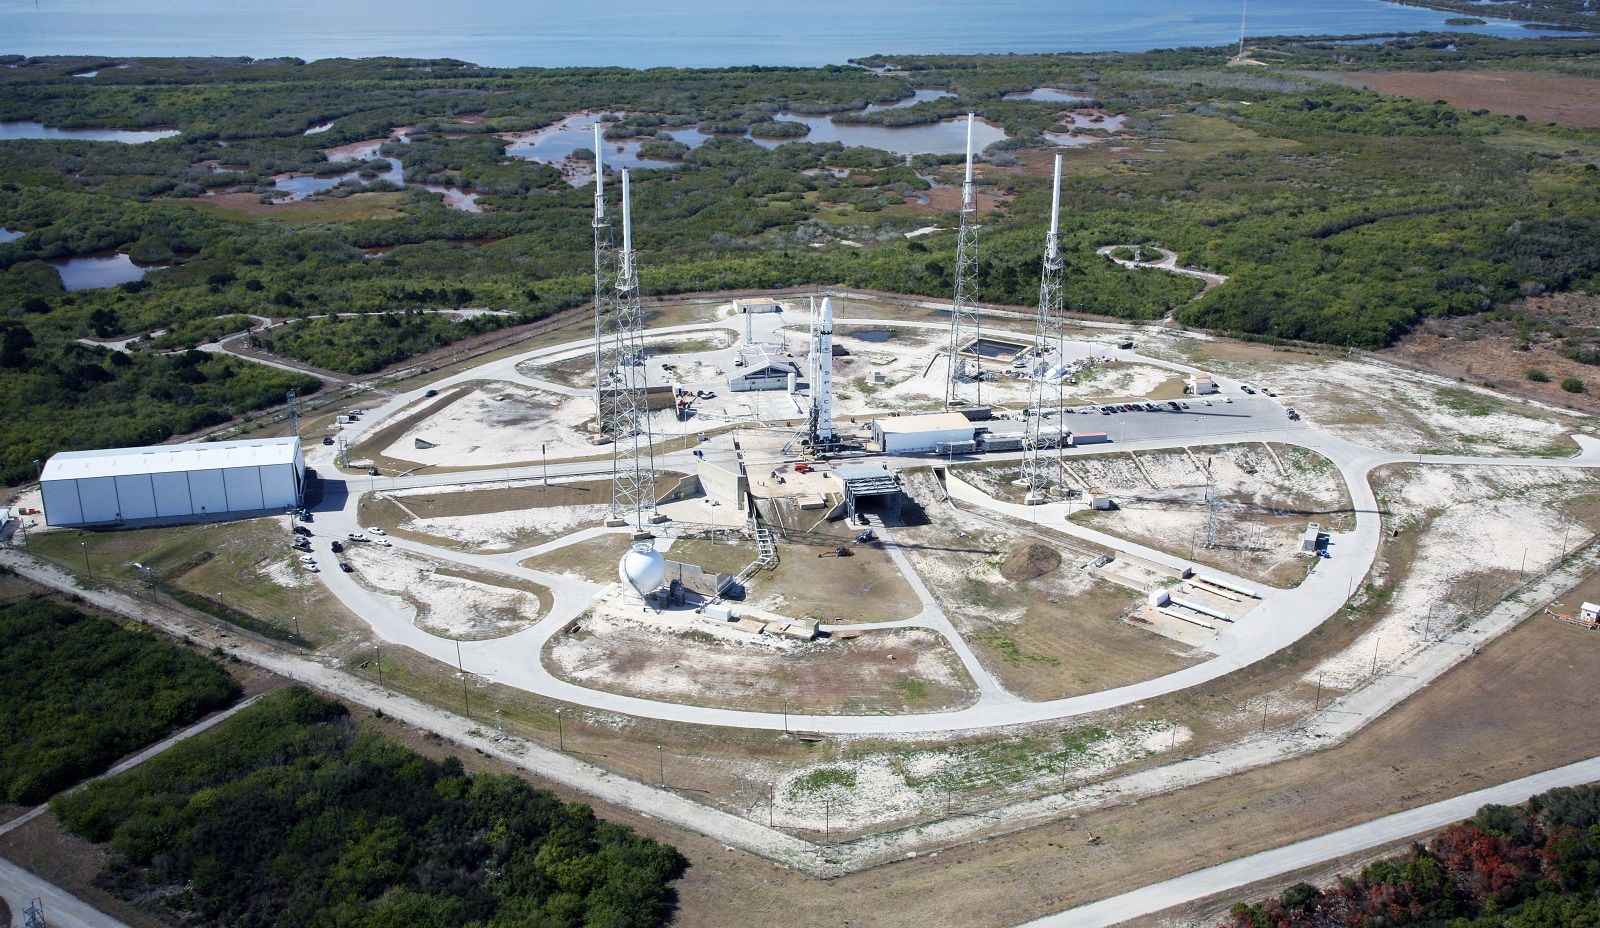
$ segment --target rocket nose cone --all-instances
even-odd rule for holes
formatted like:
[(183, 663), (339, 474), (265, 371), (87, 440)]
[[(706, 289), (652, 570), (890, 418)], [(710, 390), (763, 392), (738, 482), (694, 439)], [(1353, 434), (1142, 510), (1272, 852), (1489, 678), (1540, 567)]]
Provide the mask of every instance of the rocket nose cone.
[(833, 308), (831, 298), (825, 298), (822, 305), (822, 315), (821, 317), (824, 322), (832, 322), (833, 318)]

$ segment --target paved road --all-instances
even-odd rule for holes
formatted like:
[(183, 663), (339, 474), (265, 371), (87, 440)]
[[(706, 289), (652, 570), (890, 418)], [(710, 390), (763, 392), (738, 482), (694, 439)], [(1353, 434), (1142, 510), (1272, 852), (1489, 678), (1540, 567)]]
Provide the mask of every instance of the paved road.
[(1484, 804), (1514, 804), (1555, 787), (1586, 784), (1600, 780), (1600, 756), (1492, 787), (1415, 808), (1304, 841), (1241, 858), (1026, 923), (1022, 928), (1104, 928), (1192, 901), (1202, 899), (1255, 882), (1430, 832), (1470, 816)]
[[(1355, 515), (1354, 530), (1330, 535), (1331, 559), (1320, 560), (1306, 581), (1290, 591), (1273, 589), (1211, 568), (1202, 573), (1261, 592), (1261, 601), (1249, 620), (1231, 624), (1205, 646), (1216, 656), (1168, 675), (1100, 692), (1043, 702), (1020, 701), (996, 685), (968, 653), (962, 659), (975, 673), (980, 699), (963, 709), (910, 715), (796, 715), (692, 706), (598, 691), (554, 677), (538, 659), (546, 643), (594, 601), (599, 586), (520, 567), (529, 552), (477, 555), (396, 539), (394, 545), (420, 554), (516, 576), (549, 586), (556, 595), (552, 612), (530, 628), (503, 638), (459, 644), (467, 671), (549, 697), (621, 714), (701, 725), (777, 730), (786, 726), (833, 734), (928, 734), (1051, 721), (1120, 707), (1204, 683), (1267, 657), (1310, 633), (1338, 610), (1372, 564), (1380, 544), (1378, 504), (1367, 477), (1375, 467), (1402, 462), (1548, 467), (1600, 467), (1600, 442), (1579, 435), (1580, 454), (1568, 459), (1401, 455), (1379, 451), (1333, 436), (1303, 421), (1292, 421), (1271, 398), (1243, 393), (1239, 382), (1219, 377), (1218, 385), (1233, 402), (1214, 397), (1212, 407), (1192, 398), (1187, 411), (1075, 415), (1110, 433), (1115, 444), (1067, 451), (1068, 455), (1179, 448), (1218, 441), (1274, 442), (1305, 447), (1330, 459), (1347, 485)], [(568, 462), (560, 464), (500, 468), (471, 475), (426, 473), (394, 478), (352, 478), (329, 481), (330, 492), (318, 513), (319, 534), (358, 531), (357, 506), (362, 492), (454, 484), (474, 479), (534, 478), (608, 472), (609, 462)], [(369, 622), (382, 640), (402, 644), (450, 665), (456, 663), (457, 643), (417, 628), (412, 608), (398, 598), (372, 592), (337, 570), (319, 575), (336, 597)], [(1027, 507), (1003, 503), (952, 482), (951, 492), (967, 503), (1128, 554), (1176, 567), (1186, 566), (1181, 558), (1067, 522), (1067, 504)], [(433, 384), (433, 389), (485, 378), (530, 382), (517, 368), (528, 359), (583, 355), (589, 347), (576, 341), (493, 361)], [(425, 399), (423, 387), (394, 397), (352, 428), (352, 439)], [(1086, 342), (1079, 350), (1191, 374), (1194, 368)], [(742, 328), (736, 319), (656, 329), (656, 335)], [(658, 469), (692, 472), (695, 459), (686, 451), (657, 456)], [(773, 314), (757, 319), (766, 330), (804, 322), (804, 314)], [(922, 624), (947, 638), (955, 631), (939, 612), (925, 609)], [(937, 463), (937, 458), (867, 456), (896, 468)], [(938, 322), (854, 320), (884, 327), (945, 328)], [(705, 447), (708, 458), (722, 453), (715, 442)], [(1021, 456), (987, 455), (993, 461)]]
[[(0, 893), (11, 905), (15, 922), (21, 924), (23, 911), (34, 898), (41, 899), (46, 921), (53, 928), (127, 928), (126, 924), (105, 914), (35, 874), (9, 861), (0, 858)], [(119, 774), (135, 767), (182, 741), (209, 730), (260, 699), (260, 694), (200, 721), (125, 759), (91, 781)], [(15, 830), (48, 811), (48, 805), (41, 805), (24, 815), (0, 825), (0, 834)]]

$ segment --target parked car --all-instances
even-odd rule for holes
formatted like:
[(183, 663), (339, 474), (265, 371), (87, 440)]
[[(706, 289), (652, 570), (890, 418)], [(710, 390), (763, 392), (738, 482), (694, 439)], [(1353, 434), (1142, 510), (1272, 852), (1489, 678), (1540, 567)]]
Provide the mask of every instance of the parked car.
[(425, 391), (425, 397), (431, 398), (436, 396), (438, 393), (437, 389), (431, 388)]
[(348, 540), (355, 542), (363, 542), (369, 540), (361, 533), (353, 532), (347, 534)]
[(339, 553), (343, 551), (345, 547), (339, 540), (333, 540), (330, 547), (332, 552)]
[(375, 544), (382, 547), (392, 547), (392, 543), (386, 539), (380, 538), (375, 540)]
[(339, 566), (341, 571), (347, 573), (354, 572), (351, 566), (348, 562), (340, 561)]
[(308, 529), (300, 525), (295, 525), (292, 530), (294, 534), (306, 537), (310, 537), (313, 533)]
[(325, 436), (322, 440), (322, 444), (326, 446), (330, 446), (336, 444), (332, 436)]
[(367, 532), (373, 535), (378, 536), (386, 535), (386, 532), (382, 529), (378, 527), (368, 527)]
[(706, 390), (702, 390), (695, 392), (698, 399), (711, 399), (716, 397), (716, 393), (714, 391)]
[(866, 543), (875, 540), (875, 533), (870, 527), (858, 533), (855, 537), (856, 543)]

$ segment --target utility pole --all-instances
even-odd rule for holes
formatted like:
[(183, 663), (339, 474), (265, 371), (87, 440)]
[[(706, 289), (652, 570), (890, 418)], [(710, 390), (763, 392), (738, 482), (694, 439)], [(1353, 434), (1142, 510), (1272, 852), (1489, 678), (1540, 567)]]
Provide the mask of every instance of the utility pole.
[(664, 766), (664, 750), (663, 745), (658, 744), (658, 781), (661, 786), (665, 787)]
[(559, 707), (555, 711), (556, 717), (558, 724), (558, 750), (564, 752), (564, 731), (563, 708)]
[(455, 644), (458, 660), (458, 670), (460, 671), (463, 690), (464, 710), (464, 714), (470, 719), (470, 704), (469, 691), (467, 677), (462, 660), (460, 646), (460, 641), (456, 639)]

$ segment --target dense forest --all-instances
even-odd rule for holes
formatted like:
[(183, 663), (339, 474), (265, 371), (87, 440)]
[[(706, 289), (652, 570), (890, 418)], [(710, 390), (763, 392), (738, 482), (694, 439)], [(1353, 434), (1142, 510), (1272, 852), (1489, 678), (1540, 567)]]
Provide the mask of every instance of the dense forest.
[(1485, 805), (1472, 819), (1450, 826), (1425, 845), (1418, 844), (1400, 856), (1381, 860), (1325, 890), (1304, 883), (1291, 886), (1279, 898), (1235, 906), (1223, 928), (1362, 928), (1368, 926), (1431, 928), (1584, 928), (1600, 924), (1600, 785), (1553, 789), (1517, 807)]
[(107, 842), (112, 856), (97, 882), (170, 923), (238, 928), (457, 928), (655, 928), (669, 919), (675, 897), (669, 885), (687, 866), (676, 850), (596, 818), (588, 806), (566, 803), (512, 775), (466, 774), (457, 759), (429, 760), (354, 725), (341, 705), (293, 686), (259, 701), (213, 731), (181, 743), (134, 770), (55, 799), (51, 806), (67, 829), (94, 842)]
[[(984, 302), (1029, 305), (1036, 297), (1050, 148), (1069, 134), (1063, 220), (1072, 310), (1135, 320), (1161, 318), (1253, 337), (1381, 348), (1428, 316), (1498, 312), (1523, 295), (1594, 288), (1600, 281), (1600, 134), (1373, 93), (1323, 78), (1349, 70), (1503, 68), (1600, 77), (1600, 40), (1433, 35), (1364, 46), (1295, 38), (1265, 40), (1253, 51), (1269, 68), (1227, 69), (1228, 49), (1159, 50), (1140, 54), (898, 57), (820, 68), (488, 69), (457, 61), (9, 58), (0, 70), (0, 118), (67, 127), (178, 128), (179, 136), (137, 145), (56, 139), (0, 141), (0, 228), (24, 234), (0, 245), (0, 386), (44, 413), (0, 424), (0, 482), (30, 478), (34, 460), (57, 450), (179, 435), (315, 387), (310, 379), (241, 362), (196, 360), (185, 351), (256, 325), (246, 314), (285, 323), (249, 336), (258, 347), (326, 369), (362, 374), (492, 328), (515, 325), (584, 303), (592, 287), (586, 149), (564, 167), (511, 156), (512, 139), (583, 110), (609, 113), (604, 135), (662, 160), (634, 173), (635, 217), (646, 293), (835, 284), (934, 296), (950, 293), (957, 158), (810, 142), (784, 114), (831, 114), (839, 123), (918, 126), (973, 111), (1009, 136), (986, 150), (978, 179), (986, 201), (977, 283)], [(1184, 263), (1231, 276), (1199, 299), (1195, 280), (1119, 267), (1095, 254), (1100, 245), (1145, 242), (1178, 249)], [(52, 261), (113, 250), (160, 270), (121, 286), (65, 291)], [(277, 202), (276, 176), (333, 177), (359, 175), (301, 202)], [(388, 161), (331, 162), (328, 150), (361, 142), (402, 163), (403, 189), (380, 176)], [(454, 210), (419, 181), (476, 194), (483, 212)], [(1039, 86), (1072, 88), (1082, 104), (1016, 96)], [(1073, 111), (1126, 116), (1117, 130), (1074, 119)]]
[(102, 772), (123, 756), (236, 700), (241, 692), (232, 678), (214, 663), (138, 628), (125, 628), (49, 599), (32, 597), (0, 607), (0, 788), (4, 801), (32, 805), (88, 777)]

